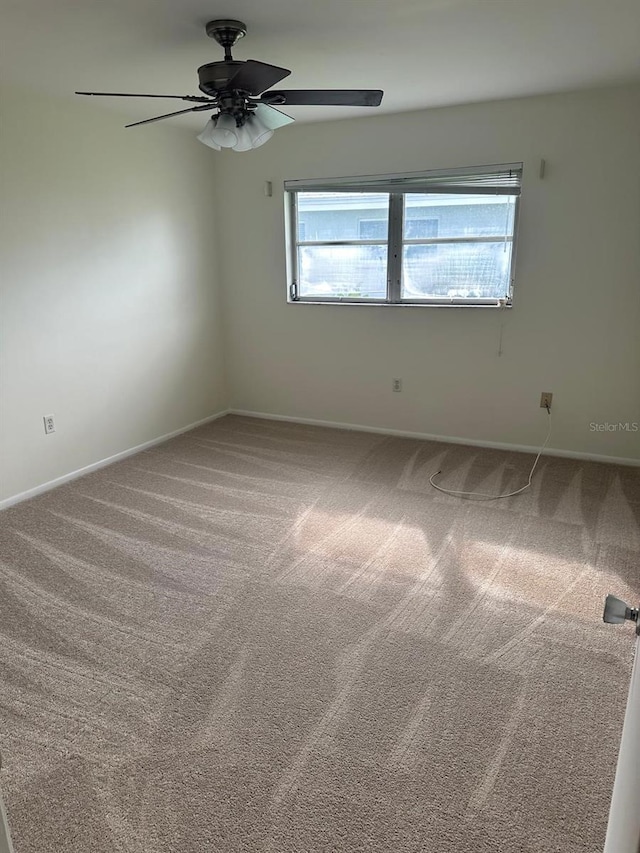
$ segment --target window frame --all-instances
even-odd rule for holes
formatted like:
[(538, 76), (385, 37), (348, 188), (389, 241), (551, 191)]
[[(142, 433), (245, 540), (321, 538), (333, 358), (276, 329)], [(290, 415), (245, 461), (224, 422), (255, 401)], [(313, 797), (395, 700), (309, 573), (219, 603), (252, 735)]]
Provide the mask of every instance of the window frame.
[[(285, 181), (285, 232), (287, 248), (287, 302), (291, 304), (345, 304), (404, 307), (512, 307), (515, 281), (515, 269), (523, 167), (523, 162), (499, 165), (428, 171), (416, 173)], [(402, 298), (402, 277), (403, 251), (406, 246), (494, 242), (511, 242), (511, 254), (508, 278), (508, 292), (502, 298), (470, 297), (450, 297)], [(512, 234), (450, 237), (404, 238), (404, 196), (412, 194), (444, 193), (452, 194), (505, 195), (513, 196), (514, 209)], [(386, 298), (321, 296), (317, 295), (301, 296), (298, 289), (300, 246), (355, 246), (378, 245), (384, 242), (387, 247), (387, 281)], [(387, 240), (354, 239), (350, 240), (298, 240), (298, 192), (323, 192), (331, 191), (385, 193), (389, 195)], [(490, 187), (489, 191), (483, 192), (483, 179), (500, 178), (505, 179), (505, 186)], [(470, 187), (456, 185), (456, 178), (461, 183), (464, 178), (470, 180)], [(434, 180), (439, 188), (435, 190), (429, 188)], [(512, 182), (507, 184), (506, 174)]]

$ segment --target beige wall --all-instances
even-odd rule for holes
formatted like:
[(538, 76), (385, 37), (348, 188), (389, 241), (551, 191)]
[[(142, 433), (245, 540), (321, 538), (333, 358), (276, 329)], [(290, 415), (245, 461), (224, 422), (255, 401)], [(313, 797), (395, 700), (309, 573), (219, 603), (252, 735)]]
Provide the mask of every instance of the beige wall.
[[(232, 404), (239, 409), (519, 445), (538, 446), (544, 436), (546, 414), (538, 407), (541, 390), (554, 392), (554, 428), (551, 445), (559, 450), (631, 459), (640, 459), (640, 432), (591, 432), (590, 423), (640, 422), (640, 212), (637, 165), (640, 139), (640, 88), (624, 88), (432, 110), (400, 116), (379, 116), (281, 129), (261, 150), (240, 156), (228, 151), (219, 155), (218, 221), (224, 272), (226, 343)], [(504, 355), (498, 357), (499, 310), (286, 305), (282, 188), (283, 179), (392, 172), (521, 161), (525, 166), (514, 308), (504, 316)], [(391, 392), (391, 377), (403, 377), (404, 391)], [(263, 181), (274, 181), (274, 197), (263, 196)], [(537, 177), (540, 157), (548, 161), (545, 180)]]
[[(182, 130), (159, 125), (123, 131), (123, 117), (103, 110), (88, 100), (52, 100), (13, 90), (2, 92), (0, 123), (0, 370), (0, 500), (19, 493), (211, 415), (226, 406), (218, 300), (217, 253), (212, 196), (215, 190), (213, 154)], [(54, 413), (58, 432), (46, 437), (41, 416)]]

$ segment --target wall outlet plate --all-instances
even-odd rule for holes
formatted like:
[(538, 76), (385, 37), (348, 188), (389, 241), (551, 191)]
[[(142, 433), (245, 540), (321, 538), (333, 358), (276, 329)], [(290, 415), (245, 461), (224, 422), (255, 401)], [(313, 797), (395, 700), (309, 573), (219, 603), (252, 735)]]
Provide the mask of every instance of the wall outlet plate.
[(551, 409), (553, 394), (550, 392), (542, 392), (540, 400), (540, 407), (542, 408)]
[(392, 390), (395, 392), (401, 392), (402, 390), (402, 379), (400, 378), (394, 378), (392, 381)]
[(55, 420), (53, 414), (43, 416), (44, 425), (45, 433), (50, 434), (55, 432)]

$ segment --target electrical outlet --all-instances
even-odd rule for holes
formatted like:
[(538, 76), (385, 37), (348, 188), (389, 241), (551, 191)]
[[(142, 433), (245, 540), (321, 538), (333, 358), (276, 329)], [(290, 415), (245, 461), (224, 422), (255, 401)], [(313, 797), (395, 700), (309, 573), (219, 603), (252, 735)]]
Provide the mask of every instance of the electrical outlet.
[(400, 378), (394, 378), (392, 381), (392, 390), (395, 392), (401, 392), (402, 390), (402, 379)]
[(50, 414), (43, 417), (45, 433), (50, 434), (55, 432), (55, 422), (54, 415)]
[(542, 392), (540, 400), (540, 407), (550, 410), (551, 408), (553, 394), (550, 392)]

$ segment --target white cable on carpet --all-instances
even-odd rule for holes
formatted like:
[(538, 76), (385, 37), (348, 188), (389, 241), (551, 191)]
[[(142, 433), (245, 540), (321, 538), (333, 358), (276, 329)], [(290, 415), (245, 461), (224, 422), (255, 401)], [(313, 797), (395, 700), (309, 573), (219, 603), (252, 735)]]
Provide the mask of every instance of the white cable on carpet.
[(482, 500), (495, 500), (510, 497), (520, 494), (531, 486), (533, 475), (539, 460), (549, 441), (551, 434), (551, 410), (547, 406), (547, 411), (549, 419), (549, 424), (547, 434), (544, 442), (537, 455), (530, 472), (527, 484), (515, 491), (509, 493), (497, 495), (490, 495), (485, 493), (469, 492), (446, 489), (434, 483), (434, 478), (441, 474), (441, 470), (433, 474), (429, 479), (430, 484), (436, 489), (441, 492), (458, 497), (475, 498)]

